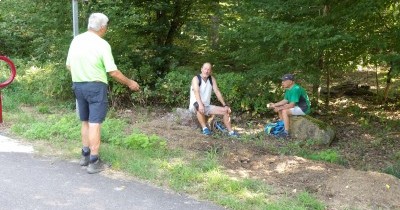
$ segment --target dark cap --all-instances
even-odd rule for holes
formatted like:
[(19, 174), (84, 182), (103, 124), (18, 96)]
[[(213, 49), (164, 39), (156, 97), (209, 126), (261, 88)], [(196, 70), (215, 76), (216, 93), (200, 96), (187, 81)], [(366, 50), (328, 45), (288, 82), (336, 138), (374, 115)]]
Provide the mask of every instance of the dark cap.
[(280, 79), (283, 81), (290, 80), (294, 81), (294, 75), (292, 74), (286, 74)]

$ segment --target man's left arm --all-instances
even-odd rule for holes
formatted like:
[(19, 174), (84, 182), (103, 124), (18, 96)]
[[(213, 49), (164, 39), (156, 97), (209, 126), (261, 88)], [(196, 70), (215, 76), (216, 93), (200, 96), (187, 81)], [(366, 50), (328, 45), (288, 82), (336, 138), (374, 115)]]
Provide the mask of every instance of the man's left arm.
[(216, 79), (212, 76), (212, 78), (213, 86), (212, 84), (213, 90), (217, 98), (220, 102), (223, 105), (221, 106), (225, 106), (228, 104), (226, 104), (222, 95), (218, 87)]
[(290, 109), (295, 107), (295, 103), (291, 102), (289, 103), (288, 103), (280, 107), (280, 110), (286, 109)]
[(299, 100), (300, 96), (300, 92), (298, 88), (297, 87), (294, 91), (290, 96), (291, 97), (286, 98), (287, 102), (287, 104), (283, 105), (280, 110), (286, 109), (290, 109), (295, 107)]

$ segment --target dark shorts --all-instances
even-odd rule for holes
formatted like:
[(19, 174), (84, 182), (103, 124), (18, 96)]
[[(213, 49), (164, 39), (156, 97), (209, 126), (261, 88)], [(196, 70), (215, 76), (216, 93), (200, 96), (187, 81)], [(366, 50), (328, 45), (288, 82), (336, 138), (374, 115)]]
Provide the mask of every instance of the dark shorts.
[(107, 93), (108, 89), (108, 85), (104, 83), (100, 82), (74, 82), (72, 88), (74, 91), (77, 100), (79, 112), (80, 120), (83, 121), (88, 121), (91, 123), (102, 123), (105, 119), (107, 113), (108, 105)]

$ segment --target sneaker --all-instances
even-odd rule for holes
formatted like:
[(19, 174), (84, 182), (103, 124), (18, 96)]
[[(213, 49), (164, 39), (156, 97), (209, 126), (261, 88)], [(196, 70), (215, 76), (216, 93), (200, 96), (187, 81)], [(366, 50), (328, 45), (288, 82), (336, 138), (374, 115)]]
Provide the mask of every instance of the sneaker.
[(91, 174), (98, 173), (104, 170), (104, 166), (101, 160), (99, 158), (97, 161), (93, 163), (89, 163), (87, 170), (88, 173)]
[(289, 133), (286, 131), (284, 131), (275, 136), (278, 138), (281, 139), (289, 139), (290, 137)]
[(219, 121), (215, 121), (214, 126), (216, 129), (222, 132), (227, 132), (228, 131), (224, 125)]
[(229, 136), (233, 137), (238, 138), (240, 137), (238, 133), (235, 131), (231, 131), (230, 133), (229, 131)]
[(85, 156), (82, 156), (79, 163), (81, 167), (82, 166), (88, 166), (89, 165), (90, 157), (89, 155)]
[(209, 128), (205, 128), (204, 130), (203, 128), (202, 134), (207, 135), (208, 135), (208, 136), (212, 134)]

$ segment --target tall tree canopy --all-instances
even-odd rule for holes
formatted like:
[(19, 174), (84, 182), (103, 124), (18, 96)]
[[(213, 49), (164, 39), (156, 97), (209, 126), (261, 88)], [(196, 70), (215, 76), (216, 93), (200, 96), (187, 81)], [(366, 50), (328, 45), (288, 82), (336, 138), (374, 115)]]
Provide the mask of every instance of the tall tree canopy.
[[(191, 0), (156, 0), (145, 1), (135, 0), (90, 0), (85, 4), (79, 0), (80, 20), (80, 32), (86, 31), (87, 17), (93, 12), (103, 12), (110, 17), (109, 33), (105, 37), (112, 45), (115, 58), (121, 70), (128, 75), (138, 78), (144, 88), (157, 89), (158, 83), (170, 73), (199, 70), (201, 63), (208, 61), (213, 63), (218, 73), (233, 73), (234, 77), (243, 83), (231, 84), (225, 83), (247, 93), (253, 98), (259, 96), (259, 92), (245, 87), (250, 80), (258, 89), (279, 82), (279, 76), (287, 72), (296, 72), (304, 82), (313, 86), (314, 99), (319, 86), (330, 87), (331, 81), (341, 77), (345, 72), (354, 71), (357, 64), (367, 65), (372, 64), (390, 68), (387, 75), (388, 81), (397, 75), (400, 58), (399, 29), (400, 4), (396, 0), (362, 0), (358, 1), (344, 0), (300, 0), (296, 1), (280, 0), (257, 0), (249, 1), (227, 0)], [(70, 2), (66, 2), (39, 0), (35, 1), (21, 0), (2, 0), (0, 4), (0, 52), (11, 56), (28, 57), (44, 62), (51, 62), (62, 65), (72, 36), (72, 15)], [(243, 107), (254, 106), (255, 101), (248, 100)]]

